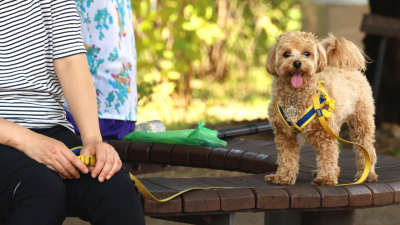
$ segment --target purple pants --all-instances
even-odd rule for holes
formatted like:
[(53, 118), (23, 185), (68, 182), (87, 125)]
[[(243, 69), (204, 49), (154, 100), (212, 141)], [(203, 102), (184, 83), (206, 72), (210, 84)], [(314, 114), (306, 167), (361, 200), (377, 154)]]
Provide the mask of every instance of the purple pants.
[[(104, 141), (116, 140), (120, 140), (126, 135), (134, 131), (136, 122), (134, 121), (117, 120), (111, 119), (99, 119), (100, 131)], [(80, 137), (80, 133), (72, 116), (70, 112), (66, 111), (67, 120), (72, 124), (77, 135)]]

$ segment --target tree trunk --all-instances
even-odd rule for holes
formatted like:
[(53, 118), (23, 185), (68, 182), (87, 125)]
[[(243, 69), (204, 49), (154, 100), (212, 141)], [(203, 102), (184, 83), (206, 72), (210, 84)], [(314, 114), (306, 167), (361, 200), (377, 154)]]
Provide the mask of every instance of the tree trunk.
[[(376, 121), (377, 127), (383, 122), (397, 123), (400, 124), (400, 109), (399, 105), (400, 97), (400, 39), (394, 39), (390, 38), (387, 43), (386, 52), (384, 58), (381, 81), (378, 95), (378, 99), (375, 104), (376, 108)], [(371, 14), (374, 14), (392, 17), (400, 19), (400, 0), (369, 0), (371, 10)], [(381, 37), (368, 34), (364, 40), (365, 47), (365, 51), (372, 61), (368, 66), (368, 70), (365, 72), (368, 80), (372, 86), (374, 78), (377, 58), (378, 57), (379, 43)]]
[[(213, 71), (215, 71), (215, 76), (217, 79), (221, 79), (225, 74), (225, 58), (224, 53), (225, 41), (220, 39), (221, 38), (217, 38), (214, 45), (213, 45), (211, 53), (211, 64), (213, 67)], [(226, 24), (228, 9), (228, 4), (227, 0), (219, 0), (217, 1), (218, 17), (217, 24), (221, 30), (224, 30), (224, 28)]]

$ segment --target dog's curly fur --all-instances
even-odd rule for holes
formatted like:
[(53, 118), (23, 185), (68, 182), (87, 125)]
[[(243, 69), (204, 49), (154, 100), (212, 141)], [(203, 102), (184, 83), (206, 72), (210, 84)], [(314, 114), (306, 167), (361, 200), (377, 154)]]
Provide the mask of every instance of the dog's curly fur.
[[(343, 38), (338, 38), (330, 35), (320, 43), (313, 34), (299, 31), (292, 31), (276, 37), (277, 42), (270, 50), (266, 66), (268, 72), (275, 77), (272, 86), (272, 99), (268, 109), (269, 120), (275, 134), (275, 142), (277, 147), (279, 167), (276, 174), (266, 176), (265, 180), (274, 184), (289, 185), (294, 185), (299, 169), (299, 156), (300, 148), (306, 144), (310, 144), (314, 147), (316, 152), (317, 170), (312, 173), (315, 178), (311, 184), (316, 185), (337, 185), (340, 171), (338, 165), (339, 149), (337, 140), (329, 135), (321, 125), (316, 117), (302, 130), (301, 134), (296, 134), (287, 127), (280, 115), (277, 108), (277, 103), (284, 109), (289, 108), (291, 103), (295, 103), (297, 116), (288, 116), (288, 120), (295, 123), (298, 115), (302, 115), (312, 103), (312, 96), (318, 89), (316, 83), (320, 80), (324, 81), (323, 86), (329, 96), (336, 101), (336, 110), (327, 122), (333, 132), (338, 135), (342, 123), (347, 122), (351, 131), (351, 140), (366, 147), (371, 157), (371, 170), (367, 179), (368, 182), (378, 181), (375, 171), (375, 166), (377, 159), (374, 146), (373, 147), (375, 132), (374, 115), (375, 111), (371, 88), (366, 78), (361, 71), (365, 69), (366, 62), (364, 53), (351, 42)], [(357, 168), (358, 172), (355, 176), (355, 180), (361, 177), (365, 166), (364, 154), (360, 148), (355, 146)], [(302, 72), (302, 85), (298, 88), (294, 88), (291, 84), (291, 77), (293, 72)], [(302, 66), (298, 69), (294, 68), (294, 61), (300, 61)], [(291, 57), (285, 57), (284, 52), (289, 52)], [(305, 52), (311, 53), (308, 57)]]

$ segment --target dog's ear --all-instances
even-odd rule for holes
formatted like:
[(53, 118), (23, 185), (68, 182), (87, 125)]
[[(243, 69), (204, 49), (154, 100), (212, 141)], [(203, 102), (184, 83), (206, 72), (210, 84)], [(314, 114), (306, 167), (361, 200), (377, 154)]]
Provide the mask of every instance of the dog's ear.
[(276, 52), (276, 44), (274, 44), (270, 49), (268, 55), (268, 57), (266, 63), (266, 68), (269, 74), (276, 76), (278, 74), (275, 72), (275, 68)]
[(317, 42), (316, 44), (317, 44), (318, 59), (317, 60), (317, 68), (316, 73), (317, 73), (323, 72), (327, 65), (327, 61), (326, 52), (325, 50), (320, 43)]

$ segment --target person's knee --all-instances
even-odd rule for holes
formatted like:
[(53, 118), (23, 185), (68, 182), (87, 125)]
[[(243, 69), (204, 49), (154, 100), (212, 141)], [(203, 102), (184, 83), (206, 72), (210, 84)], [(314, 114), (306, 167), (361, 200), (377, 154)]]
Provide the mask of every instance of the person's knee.
[(64, 219), (65, 219), (67, 210), (66, 197), (66, 189), (60, 176), (55, 172), (49, 169), (42, 164), (38, 165), (34, 165), (23, 168), (19, 171), (19, 174), (15, 174), (16, 178), (19, 182), (15, 183), (15, 187), (11, 187), (13, 192), (12, 199), (12, 210), (11, 210), (7, 220), (9, 224), (22, 224), (21, 221), (35, 220), (37, 224), (61, 224)]
[(140, 199), (140, 195), (136, 192), (135, 186), (131, 180), (128, 171), (123, 169), (117, 173), (109, 180), (106, 180), (100, 184), (97, 180), (90, 186), (90, 190), (87, 191), (81, 205), (84, 208), (88, 211), (90, 219), (89, 219), (92, 224), (124, 224), (133, 223), (142, 225), (145, 224), (143, 211)]
[(39, 165), (34, 168), (24, 175), (15, 191), (15, 196), (17, 197), (21, 196), (22, 198), (25, 196), (34, 196), (41, 199), (40, 204), (42, 206), (47, 205), (50, 207), (55, 204), (63, 206), (66, 202), (66, 191), (65, 186), (60, 176), (54, 171), (48, 168), (43, 165)]
[(109, 180), (104, 181), (102, 193), (105, 201), (107, 201), (107, 206), (112, 210), (130, 211), (133, 208), (138, 209), (142, 209), (140, 196), (137, 192), (137, 189), (132, 181), (129, 176), (129, 173), (124, 169), (123, 169), (117, 173)]
[(129, 176), (129, 173), (124, 169), (122, 169), (122, 170), (116, 173), (111, 179), (104, 182), (105, 189), (105, 193), (110, 196), (109, 197), (113, 198), (124, 199), (131, 198), (135, 196), (137, 196), (137, 194), (135, 186)]
[(47, 171), (42, 174), (41, 175), (36, 182), (42, 182), (38, 185), (45, 190), (42, 192), (45, 196), (53, 201), (61, 203), (66, 201), (66, 191), (65, 186), (61, 178), (58, 174), (53, 171), (49, 170), (51, 171)]

